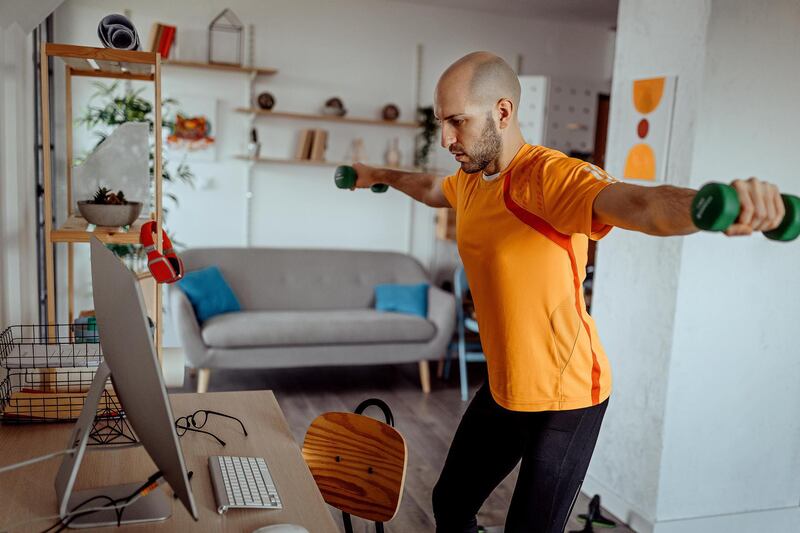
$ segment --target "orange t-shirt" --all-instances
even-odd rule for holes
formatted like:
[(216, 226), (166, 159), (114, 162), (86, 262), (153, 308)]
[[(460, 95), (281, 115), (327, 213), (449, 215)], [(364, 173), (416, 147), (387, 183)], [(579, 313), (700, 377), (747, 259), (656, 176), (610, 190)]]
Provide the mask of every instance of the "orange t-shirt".
[(460, 170), (444, 180), (442, 187), (447, 200), (456, 210), (457, 242), (474, 300), (482, 345), (487, 360), (490, 388), (497, 403), (508, 409), (518, 411), (568, 410), (595, 405), (605, 400), (611, 393), (611, 370), (592, 319), (586, 311), (582, 287), (584, 281), (589, 238), (599, 240), (611, 230), (611, 226), (602, 225), (593, 220), (593, 200), (602, 189), (616, 181), (598, 167), (548, 148), (525, 144), (507, 167), (492, 181), (485, 180), (481, 173), (467, 174)]

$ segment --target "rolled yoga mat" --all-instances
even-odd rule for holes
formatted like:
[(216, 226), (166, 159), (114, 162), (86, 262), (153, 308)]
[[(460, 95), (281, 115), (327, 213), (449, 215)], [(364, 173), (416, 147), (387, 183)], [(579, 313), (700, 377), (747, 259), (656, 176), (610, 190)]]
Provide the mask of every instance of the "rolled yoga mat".
[(107, 48), (111, 48), (123, 50), (139, 50), (140, 46), (139, 36), (134, 26), (129, 19), (122, 15), (118, 14), (111, 14), (103, 18), (100, 22), (97, 30), (100, 41)]

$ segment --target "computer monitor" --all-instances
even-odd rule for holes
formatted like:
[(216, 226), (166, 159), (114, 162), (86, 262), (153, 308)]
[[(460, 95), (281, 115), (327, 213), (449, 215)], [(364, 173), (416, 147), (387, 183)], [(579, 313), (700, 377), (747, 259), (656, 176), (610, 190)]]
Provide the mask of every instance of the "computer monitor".
[[(157, 358), (138, 281), (131, 271), (97, 238), (91, 237), (91, 269), (94, 301), (99, 339), (104, 358), (75, 429), (69, 445), (81, 447), (80, 452), (66, 458), (62, 464), (56, 483), (61, 505), (62, 519), (77, 504), (95, 495), (108, 495), (113, 498), (125, 496), (142, 483), (72, 492), (72, 488), (94, 418), (97, 403), (105, 385), (104, 375), (110, 374), (114, 389), (129, 424), (153, 461), (189, 513), (197, 520), (198, 516), (174, 423), (174, 418)], [(162, 491), (154, 491), (126, 509), (123, 522), (140, 522), (164, 519), (171, 515), (171, 504)], [(82, 516), (72, 522), (70, 526), (84, 527), (117, 524), (116, 513), (103, 511)], [(102, 500), (97, 500), (95, 504), (102, 505)]]

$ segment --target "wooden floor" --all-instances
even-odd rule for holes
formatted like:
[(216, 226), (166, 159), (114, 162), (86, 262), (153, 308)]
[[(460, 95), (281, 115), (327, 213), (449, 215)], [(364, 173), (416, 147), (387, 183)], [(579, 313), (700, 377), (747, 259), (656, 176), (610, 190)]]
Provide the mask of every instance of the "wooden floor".
[[(385, 400), (393, 411), (397, 428), (405, 437), (409, 450), (408, 469), (404, 496), (399, 513), (386, 527), (386, 531), (394, 533), (434, 532), (434, 523), (431, 506), (431, 493), (445, 459), (449, 445), (467, 403), (461, 403), (456, 376), (446, 381), (433, 378), (432, 391), (428, 396), (422, 393), (418, 381), (417, 364), (361, 367), (322, 367), (255, 371), (249, 370), (212, 372), (209, 391), (265, 389), (273, 390), (298, 443), (302, 444), (306, 429), (314, 418), (321, 413), (334, 410), (351, 411), (364, 399), (375, 397)], [(479, 522), (493, 532), (502, 532), (502, 527), (517, 475), (516, 469), (492, 494), (479, 513)], [(581, 494), (565, 531), (580, 531), (584, 526), (576, 520), (577, 514), (586, 512), (589, 500)], [(470, 389), (471, 395), (482, 382), (485, 368), (482, 364), (470, 365)], [(187, 373), (182, 391), (193, 392), (197, 382)], [(374, 527), (367, 528), (365, 522), (354, 519), (355, 532), (374, 531)], [(626, 533), (632, 531), (622, 525), (612, 531)], [(380, 411), (366, 413), (380, 419)], [(335, 518), (341, 523), (340, 514), (332, 508)]]

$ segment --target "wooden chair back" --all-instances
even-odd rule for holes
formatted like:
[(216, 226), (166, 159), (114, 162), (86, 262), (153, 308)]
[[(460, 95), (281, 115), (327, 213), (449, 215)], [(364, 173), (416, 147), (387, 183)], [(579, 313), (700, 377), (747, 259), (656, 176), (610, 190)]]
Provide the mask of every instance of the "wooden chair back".
[[(346, 513), (379, 523), (389, 521), (396, 515), (402, 498), (407, 464), (407, 450), (405, 441), (401, 434), (390, 425), (360, 414), (341, 412), (329, 412), (321, 415), (312, 422), (305, 436), (302, 452), (306, 462), (326, 502)], [(387, 420), (392, 424), (391, 415), (386, 406)], [(362, 411), (365, 403), (356, 410)], [(344, 519), (349, 523), (349, 516)]]

